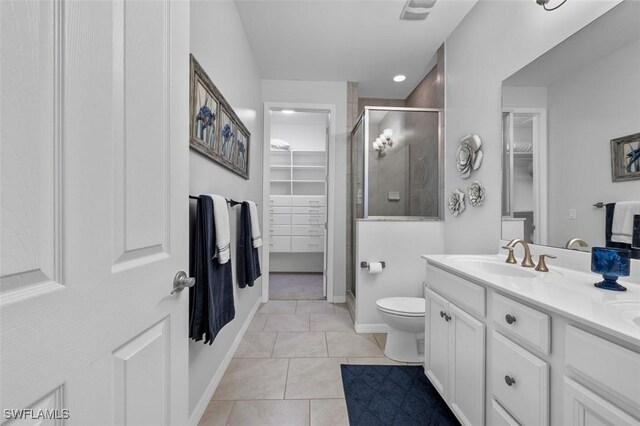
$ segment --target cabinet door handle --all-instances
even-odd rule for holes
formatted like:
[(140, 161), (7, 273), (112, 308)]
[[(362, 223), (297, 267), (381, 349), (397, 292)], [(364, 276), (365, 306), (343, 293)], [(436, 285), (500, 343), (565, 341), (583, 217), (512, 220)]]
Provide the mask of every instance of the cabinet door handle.
[(509, 314), (508, 313), (505, 317), (506, 322), (511, 325), (512, 324), (516, 322), (516, 318), (513, 316)]
[(445, 315), (445, 319), (448, 323), (451, 319), (451, 316), (450, 316), (446, 314)]
[(446, 314), (445, 313), (444, 311), (440, 311), (440, 317), (443, 318), (444, 318)]
[(516, 383), (516, 382), (515, 378), (513, 378), (507, 375), (505, 375), (505, 381), (508, 386), (511, 386)]

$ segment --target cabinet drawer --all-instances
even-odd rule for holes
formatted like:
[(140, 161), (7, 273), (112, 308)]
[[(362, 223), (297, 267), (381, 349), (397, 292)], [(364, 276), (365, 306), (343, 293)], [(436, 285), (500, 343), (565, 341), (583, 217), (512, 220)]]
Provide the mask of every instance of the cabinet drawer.
[(549, 355), (550, 339), (550, 320), (548, 315), (538, 311), (506, 297), (494, 293), (493, 297), (492, 312), (493, 321), (503, 327), (505, 333), (518, 337), (546, 355)]
[(292, 200), (291, 196), (271, 196), (270, 199), (270, 206), (291, 206), (292, 204)]
[(326, 200), (324, 196), (291, 196), (293, 206), (326, 206)]
[(570, 369), (602, 387), (623, 401), (640, 410), (640, 354), (625, 348), (572, 326), (567, 326), (565, 340), (565, 362)]
[(270, 225), (269, 227), (269, 231), (270, 235), (275, 236), (286, 236), (291, 235), (291, 226), (289, 225)]
[(467, 310), (484, 317), (486, 313), (485, 295), (485, 291), (484, 287), (474, 284), (464, 279), (449, 273), (431, 265), (427, 265), (427, 282), (430, 288), (436, 289), (437, 291)]
[(292, 252), (324, 252), (324, 237), (302, 237), (295, 236), (291, 238)]
[(291, 252), (291, 238), (288, 236), (270, 236), (269, 248), (270, 252)]
[(291, 235), (300, 236), (324, 236), (324, 227), (319, 225), (291, 225)]
[(325, 214), (326, 212), (326, 207), (324, 206), (307, 206), (305, 207), (296, 206), (292, 207), (292, 213), (297, 214)]
[(290, 214), (291, 212), (291, 207), (287, 206), (281, 206), (279, 207), (271, 207), (269, 208), (269, 212), (272, 214)]
[(492, 400), (491, 417), (492, 415), (491, 421), (488, 423), (493, 426), (519, 426), (518, 422), (509, 415), (504, 409), (496, 400)]
[(273, 225), (290, 225), (291, 223), (291, 215), (287, 214), (271, 214), (269, 218), (269, 223)]
[(326, 222), (323, 214), (294, 214), (292, 216), (291, 223), (295, 225), (304, 225), (308, 224), (313, 225), (322, 225)]
[(521, 425), (546, 425), (550, 422), (548, 410), (549, 404), (549, 368), (547, 363), (541, 360), (500, 334), (494, 331), (492, 342), (492, 374), (493, 396)]

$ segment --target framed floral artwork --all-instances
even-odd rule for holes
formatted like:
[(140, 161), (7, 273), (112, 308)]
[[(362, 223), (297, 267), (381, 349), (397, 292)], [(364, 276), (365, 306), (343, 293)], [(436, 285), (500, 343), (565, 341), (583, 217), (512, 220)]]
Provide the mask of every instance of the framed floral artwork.
[(250, 133), (193, 55), (190, 55), (190, 148), (202, 155), (246, 179), (249, 179), (249, 155)]
[(611, 156), (612, 182), (640, 179), (640, 133), (630, 135), (611, 140)]

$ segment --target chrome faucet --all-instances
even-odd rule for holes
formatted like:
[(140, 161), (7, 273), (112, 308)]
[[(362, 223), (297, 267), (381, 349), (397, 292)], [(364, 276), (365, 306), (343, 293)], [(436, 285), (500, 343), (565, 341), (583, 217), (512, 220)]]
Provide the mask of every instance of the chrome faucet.
[[(565, 244), (564, 248), (567, 249), (571, 249), (571, 247), (575, 244), (576, 244), (580, 247), (588, 247), (588, 243), (584, 240), (579, 238), (574, 238), (570, 240)], [(576, 250), (578, 249), (573, 249)]]
[(526, 241), (522, 239), (514, 239), (509, 242), (504, 248), (509, 249), (509, 256), (506, 262), (509, 263), (515, 263), (515, 258), (513, 255), (513, 250), (518, 243), (521, 243), (524, 249), (525, 255), (524, 253), (524, 258), (521, 264), (524, 267), (534, 267), (535, 265), (531, 257), (530, 249)]

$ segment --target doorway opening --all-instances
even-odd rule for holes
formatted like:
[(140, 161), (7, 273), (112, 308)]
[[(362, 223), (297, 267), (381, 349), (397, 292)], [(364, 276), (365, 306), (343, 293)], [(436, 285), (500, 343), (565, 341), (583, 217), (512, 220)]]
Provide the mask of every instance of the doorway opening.
[(529, 243), (542, 244), (547, 244), (547, 180), (546, 161), (542, 161), (546, 156), (547, 147), (546, 136), (546, 109), (517, 108), (503, 110), (503, 188), (502, 235), (504, 239), (522, 238)]
[(332, 299), (327, 295), (332, 293), (328, 271), (329, 261), (330, 220), (329, 207), (333, 207), (330, 198), (329, 184), (332, 179), (329, 156), (331, 133), (331, 109), (310, 107), (272, 105), (265, 108), (265, 200), (264, 227), (269, 249), (267, 255), (268, 275), (266, 293), (263, 287), (263, 299), (287, 300), (302, 299)]

